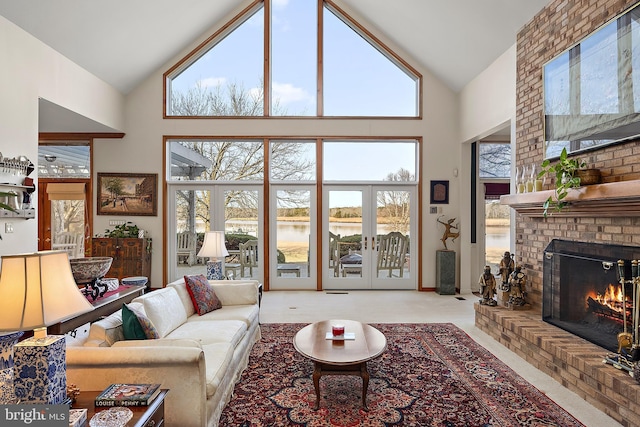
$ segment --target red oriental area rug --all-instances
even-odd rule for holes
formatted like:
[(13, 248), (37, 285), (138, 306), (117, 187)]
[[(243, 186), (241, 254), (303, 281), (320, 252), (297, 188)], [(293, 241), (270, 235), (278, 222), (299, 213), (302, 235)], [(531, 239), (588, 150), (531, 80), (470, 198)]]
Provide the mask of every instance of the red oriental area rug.
[(367, 398), (369, 413), (361, 408), (362, 379), (350, 376), (323, 376), (320, 381), (321, 398), (319, 410), (314, 411), (315, 392), (312, 380), (313, 363), (296, 352), (292, 344), (293, 336), (305, 324), (262, 324), (262, 340), (253, 347), (248, 366), (235, 388), (233, 398), (222, 413), (219, 425), (244, 427), (275, 426), (343, 427), (370, 426), (443, 426), (447, 427), (496, 426), (584, 426), (578, 421), (453, 324), (371, 324), (386, 335), (388, 348), (382, 356), (367, 363), (370, 377)]

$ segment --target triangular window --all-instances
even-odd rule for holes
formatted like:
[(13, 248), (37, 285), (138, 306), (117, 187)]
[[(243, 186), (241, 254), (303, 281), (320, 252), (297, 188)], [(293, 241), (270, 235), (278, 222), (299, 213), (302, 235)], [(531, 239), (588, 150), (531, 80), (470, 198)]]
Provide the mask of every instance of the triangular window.
[(334, 8), (325, 5), (324, 11), (323, 90), (324, 116), (405, 116), (414, 117), (418, 115), (418, 101), (419, 77), (405, 66), (387, 50), (375, 42), (365, 31)]
[(264, 8), (258, 7), (249, 11), (227, 27), (223, 32), (212, 38), (186, 61), (170, 72), (167, 79), (167, 116), (262, 116), (264, 112), (263, 93), (264, 71)]
[(420, 117), (419, 99), (421, 76), (407, 63), (380, 42), (362, 26), (354, 21), (329, 1), (317, 0), (257, 0), (165, 74), (166, 94), (166, 117), (190, 117), (321, 116)]

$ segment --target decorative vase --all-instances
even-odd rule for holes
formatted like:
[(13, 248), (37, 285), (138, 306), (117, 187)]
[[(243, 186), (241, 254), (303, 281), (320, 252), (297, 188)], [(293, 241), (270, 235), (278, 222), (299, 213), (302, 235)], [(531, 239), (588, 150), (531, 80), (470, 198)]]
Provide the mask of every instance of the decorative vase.
[(0, 404), (12, 404), (16, 403), (16, 397), (14, 389), (14, 365), (13, 348), (23, 334), (21, 331), (4, 335), (0, 335)]

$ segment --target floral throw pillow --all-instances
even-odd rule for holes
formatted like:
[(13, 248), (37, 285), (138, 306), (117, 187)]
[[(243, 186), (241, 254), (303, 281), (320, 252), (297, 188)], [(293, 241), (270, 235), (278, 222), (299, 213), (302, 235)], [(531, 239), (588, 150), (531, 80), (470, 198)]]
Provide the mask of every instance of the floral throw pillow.
[(184, 276), (185, 283), (195, 309), (198, 314), (201, 315), (213, 311), (222, 307), (221, 302), (215, 293), (215, 292), (204, 275), (196, 275), (192, 276)]
[(125, 340), (133, 340), (156, 339), (160, 338), (160, 336), (153, 324), (146, 316), (137, 310), (131, 308), (125, 304), (122, 305), (122, 323), (124, 336)]

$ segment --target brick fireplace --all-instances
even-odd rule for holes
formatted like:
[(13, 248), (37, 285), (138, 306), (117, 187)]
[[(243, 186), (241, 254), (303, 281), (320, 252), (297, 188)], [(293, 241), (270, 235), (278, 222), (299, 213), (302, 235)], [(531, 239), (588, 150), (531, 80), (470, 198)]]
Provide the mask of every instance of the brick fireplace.
[[(627, 374), (603, 363), (603, 357), (608, 352), (606, 343), (598, 345), (563, 328), (543, 321), (544, 298), (549, 298), (544, 287), (544, 263), (545, 251), (553, 240), (598, 245), (613, 245), (625, 247), (640, 247), (640, 140), (633, 140), (582, 153), (578, 156), (602, 172), (603, 183), (571, 192), (569, 209), (545, 218), (542, 214), (542, 205), (552, 188), (549, 181), (544, 192), (504, 196), (501, 202), (515, 208), (515, 260), (527, 273), (529, 288), (528, 300), (533, 308), (527, 311), (513, 311), (503, 307), (476, 306), (476, 325), (537, 368), (546, 373), (625, 426), (640, 426), (640, 385)], [(589, 35), (601, 26), (633, 5), (637, 1), (611, 0), (554, 0), (519, 32), (517, 42), (516, 133), (516, 166), (539, 165), (544, 158), (543, 65)]]

